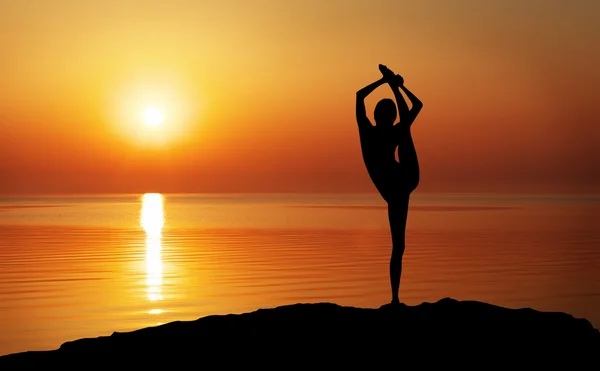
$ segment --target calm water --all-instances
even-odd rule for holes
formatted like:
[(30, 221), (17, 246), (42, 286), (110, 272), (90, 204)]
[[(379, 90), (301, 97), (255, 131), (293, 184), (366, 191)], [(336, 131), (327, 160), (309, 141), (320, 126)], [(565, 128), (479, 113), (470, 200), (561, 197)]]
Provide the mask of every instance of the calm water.
[[(333, 302), (347, 306), (377, 307), (390, 300), (388, 269), (390, 242), (386, 210), (378, 195), (332, 196), (318, 195), (125, 195), (121, 196), (0, 198), (0, 354), (31, 350), (55, 349), (66, 341), (84, 337), (94, 337), (179, 320), (190, 320), (211, 314), (237, 313), (298, 302)], [(418, 195), (413, 196), (407, 229), (407, 242), (400, 298), (409, 305), (451, 297), (461, 300), (477, 300), (514, 308), (527, 307), (548, 311), (564, 311), (590, 320), (597, 329), (600, 325), (600, 197), (550, 196)]]

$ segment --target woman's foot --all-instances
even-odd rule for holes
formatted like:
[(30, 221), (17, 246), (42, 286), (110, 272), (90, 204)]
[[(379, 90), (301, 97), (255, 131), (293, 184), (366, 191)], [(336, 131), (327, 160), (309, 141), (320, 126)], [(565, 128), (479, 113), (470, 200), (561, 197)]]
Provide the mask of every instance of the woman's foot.
[(383, 309), (389, 308), (392, 309), (401, 307), (402, 305), (399, 300), (399, 299), (395, 298), (397, 299), (393, 299), (390, 303), (382, 305), (380, 308)]

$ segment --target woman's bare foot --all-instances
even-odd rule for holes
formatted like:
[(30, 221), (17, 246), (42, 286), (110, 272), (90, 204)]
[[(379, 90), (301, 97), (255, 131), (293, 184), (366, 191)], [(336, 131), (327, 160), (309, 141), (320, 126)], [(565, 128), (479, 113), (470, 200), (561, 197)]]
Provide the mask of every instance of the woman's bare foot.
[(403, 306), (398, 299), (393, 299), (390, 303), (382, 305), (380, 308), (382, 309), (391, 308), (397, 308)]

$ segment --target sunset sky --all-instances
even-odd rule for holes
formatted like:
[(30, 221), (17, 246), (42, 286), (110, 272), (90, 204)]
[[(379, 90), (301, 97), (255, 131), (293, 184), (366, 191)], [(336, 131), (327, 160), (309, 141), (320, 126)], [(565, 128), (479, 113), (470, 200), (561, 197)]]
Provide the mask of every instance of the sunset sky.
[[(0, 0), (0, 194), (36, 193), (175, 192), (375, 192), (362, 161), (354, 109), (356, 91), (382, 76), (376, 67), (381, 62), (404, 76), (406, 85), (425, 105), (412, 130), (421, 165), (420, 192), (592, 192), (600, 187), (600, 1), (507, 0), (479, 1), (258, 1), (62, 1)], [(153, 107), (161, 111), (163, 122), (156, 127), (143, 124), (144, 110)], [(388, 87), (382, 87), (366, 102), (370, 113), (379, 98), (392, 95)]]

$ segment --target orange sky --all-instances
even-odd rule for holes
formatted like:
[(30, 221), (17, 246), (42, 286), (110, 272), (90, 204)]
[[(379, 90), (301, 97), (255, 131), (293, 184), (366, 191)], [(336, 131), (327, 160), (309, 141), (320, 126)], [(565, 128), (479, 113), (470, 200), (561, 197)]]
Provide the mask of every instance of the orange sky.
[[(600, 3), (593, 1), (373, 1), (63, 1), (22, 1), (1, 1), (0, 24), (0, 193), (203, 192), (374, 192), (362, 162), (354, 113), (355, 91), (380, 77), (376, 64), (383, 63), (404, 76), (406, 84), (425, 104), (412, 130), (421, 163), (422, 179), (418, 191), (464, 192), (589, 192), (600, 188), (600, 108), (597, 89), (600, 82)], [(139, 124), (142, 108), (154, 104), (163, 110), (165, 121), (155, 129)], [(371, 112), (377, 99), (392, 94), (384, 86), (367, 103)]]

